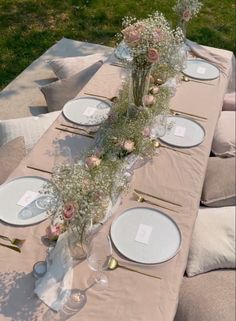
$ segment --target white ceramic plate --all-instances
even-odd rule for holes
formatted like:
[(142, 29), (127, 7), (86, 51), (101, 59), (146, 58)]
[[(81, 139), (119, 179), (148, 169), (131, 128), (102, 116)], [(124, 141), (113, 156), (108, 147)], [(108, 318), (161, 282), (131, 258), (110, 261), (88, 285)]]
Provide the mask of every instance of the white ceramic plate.
[(63, 108), (63, 113), (66, 118), (70, 121), (77, 124), (83, 125), (87, 125), (92, 126), (101, 124), (107, 117), (111, 107), (109, 103), (105, 101), (96, 98), (90, 97), (83, 97), (68, 101)]
[(167, 215), (157, 210), (148, 208), (133, 208), (127, 210), (116, 219), (112, 224), (110, 234), (111, 234), (111, 238), (117, 250), (127, 258), (138, 263), (153, 264), (164, 262), (170, 259), (176, 255), (180, 247), (181, 241), (181, 233), (176, 223)]
[(205, 137), (205, 131), (203, 127), (197, 122), (193, 120), (186, 117), (178, 116), (169, 116), (167, 119), (167, 130), (165, 135), (159, 138), (164, 143), (175, 147), (188, 148), (197, 146), (202, 143)]
[(204, 80), (211, 80), (215, 79), (219, 77), (220, 73), (219, 69), (214, 65), (204, 60), (196, 59), (190, 59), (188, 60), (187, 61), (187, 65), (183, 72), (185, 75), (195, 79)]
[(19, 214), (23, 208), (23, 206), (17, 205), (18, 202), (24, 194), (29, 191), (37, 192), (49, 181), (43, 178), (31, 176), (26, 176), (24, 177), (20, 177), (13, 180), (5, 184), (0, 187), (0, 220), (10, 224), (17, 225), (22, 225), (24, 226), (34, 224), (45, 220), (48, 216), (45, 211), (38, 211), (37, 215), (27, 219), (22, 219)]

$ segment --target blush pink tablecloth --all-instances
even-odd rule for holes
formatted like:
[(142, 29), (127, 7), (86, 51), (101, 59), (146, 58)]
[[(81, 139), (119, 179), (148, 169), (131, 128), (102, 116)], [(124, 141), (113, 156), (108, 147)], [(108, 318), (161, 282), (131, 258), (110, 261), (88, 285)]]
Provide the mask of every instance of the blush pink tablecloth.
[[(182, 243), (178, 254), (172, 259), (164, 263), (147, 267), (129, 262), (123, 258), (114, 250), (115, 255), (128, 266), (134, 266), (140, 270), (162, 277), (162, 281), (121, 269), (108, 272), (109, 284), (108, 289), (102, 292), (97, 292), (92, 288), (87, 291), (87, 304), (79, 313), (75, 314), (71, 311), (54, 313), (33, 294), (34, 284), (34, 279), (31, 273), (33, 265), (36, 261), (45, 259), (47, 248), (42, 241), (42, 237), (45, 233), (47, 221), (28, 227), (14, 227), (2, 222), (0, 226), (0, 234), (26, 239), (21, 255), (0, 247), (0, 295), (1, 299), (0, 320), (34, 321), (38, 320), (103, 321), (107, 320), (118, 321), (173, 321), (178, 303), (178, 295), (186, 265), (191, 236), (199, 205), (199, 202), (214, 131), (221, 108), (223, 99), (232, 69), (231, 65), (232, 53), (221, 50), (215, 50), (227, 58), (226, 75), (212, 81), (213, 86), (193, 82), (189, 83), (183, 83), (178, 89), (176, 95), (171, 102), (172, 108), (207, 117), (207, 121), (201, 123), (207, 132), (204, 142), (197, 147), (188, 150), (191, 155), (185, 155), (172, 150), (161, 148), (160, 153), (144, 166), (136, 170), (130, 186), (130, 192), (123, 196), (120, 206), (111, 219), (104, 225), (104, 231), (108, 232), (111, 221), (125, 209), (140, 206), (132, 197), (132, 189), (136, 188), (182, 204), (183, 206), (180, 212), (176, 213), (170, 210), (163, 210), (177, 222), (182, 234)], [(55, 131), (55, 127), (59, 120), (57, 120), (41, 139), (33, 150), (12, 174), (11, 178), (22, 175), (51, 176), (25, 167), (32, 161), (45, 168), (54, 161), (50, 153), (45, 153), (46, 149), (53, 150), (53, 142), (56, 138), (62, 141), (78, 142), (78, 137), (72, 134)], [(84, 89), (83, 93), (97, 94), (101, 92), (100, 86), (104, 85), (103, 95), (107, 96), (107, 89), (110, 85), (109, 94), (113, 94), (120, 84), (111, 81), (107, 84), (102, 67), (96, 75), (96, 80), (93, 93), (93, 78)], [(91, 272), (85, 261), (76, 267), (74, 275), (74, 286), (83, 289), (87, 288), (87, 280)]]

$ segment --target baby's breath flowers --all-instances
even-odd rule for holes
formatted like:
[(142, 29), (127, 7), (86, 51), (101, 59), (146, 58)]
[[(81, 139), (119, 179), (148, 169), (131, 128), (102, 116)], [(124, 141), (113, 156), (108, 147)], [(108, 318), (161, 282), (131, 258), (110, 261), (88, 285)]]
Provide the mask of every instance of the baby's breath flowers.
[(197, 0), (177, 0), (175, 5), (173, 8), (174, 12), (175, 11), (179, 18), (180, 22), (180, 26), (183, 31), (183, 32), (186, 37), (186, 25), (193, 17), (197, 16), (202, 6), (203, 5), (201, 1)]
[[(44, 190), (46, 194), (55, 196), (56, 201), (47, 212), (52, 218), (52, 224), (47, 230), (48, 239), (55, 240), (62, 233), (69, 229), (77, 233), (81, 240), (88, 230), (104, 221), (120, 194), (126, 189), (130, 175), (126, 170), (131, 168), (136, 160), (150, 158), (155, 152), (155, 143), (150, 137), (150, 130), (153, 120), (162, 111), (168, 109), (171, 92), (169, 86), (163, 86), (163, 79), (158, 78), (154, 71), (152, 78), (152, 85), (148, 90), (146, 96), (142, 96), (143, 107), (136, 110), (130, 118), (128, 112), (129, 93), (128, 82), (124, 83), (118, 98), (113, 104), (107, 119), (102, 123), (96, 135), (94, 145), (87, 150), (79, 162), (70, 166), (62, 164), (53, 174), (51, 180)], [(171, 71), (171, 76), (176, 71), (170, 63), (171, 55), (177, 46), (182, 44), (182, 34), (180, 30), (172, 31), (162, 14), (157, 12), (145, 19), (140, 21), (130, 18), (124, 20), (122, 36), (132, 54), (131, 67), (135, 70), (153, 66), (163, 66)], [(146, 85), (147, 73), (144, 72), (141, 82)], [(139, 77), (140, 73), (135, 75)]]
[[(143, 100), (143, 96), (147, 94), (147, 90), (149, 85), (147, 79), (151, 80), (150, 75), (151, 70), (153, 66), (157, 67), (164, 64), (168, 64), (174, 51), (176, 51), (176, 47), (181, 45), (183, 41), (183, 35), (180, 29), (172, 30), (169, 24), (163, 15), (157, 11), (153, 14), (142, 20), (138, 20), (135, 18), (125, 17), (122, 24), (123, 28), (119, 38), (122, 39), (121, 45), (125, 44), (131, 57), (129, 60), (129, 66), (131, 69), (131, 92), (130, 97), (133, 105), (139, 107), (145, 105), (145, 100)], [(152, 104), (147, 101), (146, 105), (150, 106)]]

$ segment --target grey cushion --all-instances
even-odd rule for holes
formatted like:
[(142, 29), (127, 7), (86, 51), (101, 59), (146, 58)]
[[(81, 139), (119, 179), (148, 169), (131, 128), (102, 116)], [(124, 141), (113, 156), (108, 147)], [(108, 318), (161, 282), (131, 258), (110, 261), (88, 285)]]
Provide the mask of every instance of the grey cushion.
[(2, 184), (25, 156), (26, 155), (24, 138), (22, 137), (18, 137), (0, 147), (0, 184)]
[(96, 53), (98, 54), (95, 54), (84, 56), (71, 57), (63, 58), (52, 60), (48, 62), (50, 66), (55, 74), (59, 79), (63, 79), (68, 78), (87, 68), (98, 61), (104, 61), (105, 59), (105, 55), (100, 53)]
[(81, 90), (87, 83), (90, 79), (97, 71), (101, 67), (102, 63), (100, 60), (89, 67), (70, 77), (66, 79), (62, 79), (40, 88), (43, 93), (47, 102), (48, 107), (48, 111), (50, 112), (62, 109), (66, 102), (74, 98)]
[(219, 271), (214, 271), (193, 277), (193, 278), (184, 277), (180, 292), (178, 308), (174, 321), (235, 321), (235, 270), (221, 270)]
[(61, 112), (53, 112), (55, 113), (44, 114), (39, 116), (33, 117), (29, 117), (0, 121), (0, 146), (6, 143), (19, 136), (23, 136), (25, 141), (26, 151), (30, 151), (41, 136), (49, 127), (58, 116)]
[(235, 165), (236, 165), (234, 157), (228, 158), (210, 157), (208, 163), (205, 179), (202, 192), (201, 201), (204, 205), (213, 207), (226, 206), (232, 206), (236, 204), (235, 178)]

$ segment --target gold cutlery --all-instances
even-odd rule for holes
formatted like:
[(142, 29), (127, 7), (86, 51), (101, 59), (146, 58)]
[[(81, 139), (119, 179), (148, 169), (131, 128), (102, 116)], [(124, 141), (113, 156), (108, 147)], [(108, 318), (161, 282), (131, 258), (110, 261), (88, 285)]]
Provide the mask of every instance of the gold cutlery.
[(114, 102), (119, 98), (116, 96), (109, 98), (109, 97), (98, 94), (96, 94), (84, 92), (83, 94), (90, 96), (98, 97), (106, 99), (112, 102)]
[(0, 242), (0, 246), (8, 248), (18, 252), (21, 252), (21, 249), (20, 249), (23, 245), (25, 241), (26, 240), (21, 239), (13, 238), (15, 239), (10, 239), (10, 238), (6, 236), (0, 235), (0, 238), (3, 239), (3, 240), (11, 243), (11, 245), (10, 245), (3, 243)]
[(71, 133), (77, 135), (86, 136), (84, 137), (94, 138), (94, 135), (86, 133), (82, 131), (77, 130), (77, 131), (71, 129), (67, 129), (62, 127), (55, 127), (55, 129), (66, 132)]
[(75, 126), (68, 125), (66, 124), (62, 124), (61, 122), (60, 126), (64, 126), (63, 127), (77, 130), (86, 132), (88, 134), (93, 134), (97, 132), (99, 128), (99, 126), (94, 126), (93, 128), (91, 127), (87, 128)]
[(27, 165), (26, 167), (30, 169), (31, 169), (42, 172), (49, 174), (53, 174), (53, 172), (48, 170), (37, 168), (39, 167), (30, 166), (32, 165)]
[(160, 197), (144, 192), (139, 190), (135, 188), (134, 190), (136, 193), (145, 195), (150, 197), (155, 198), (158, 200), (171, 204), (178, 206), (183, 207), (181, 204), (166, 200), (167, 199), (161, 198)]
[(21, 251), (21, 249), (17, 246), (9, 245), (2, 243), (0, 243), (0, 246), (5, 247), (11, 249), (20, 253)]
[(214, 86), (214, 85), (213, 83), (209, 83), (207, 82), (194, 79), (188, 77), (184, 75), (181, 77), (181, 79), (182, 81), (187, 82), (195, 82), (204, 84)]
[(207, 118), (203, 116), (199, 116), (191, 113), (180, 111), (174, 109), (170, 109), (170, 111), (172, 114), (173, 115), (186, 115), (194, 118), (199, 120), (203, 120), (206, 121), (207, 119)]
[(125, 266), (119, 263), (118, 260), (113, 257), (111, 257), (108, 263), (108, 269), (111, 270), (115, 270), (117, 268), (121, 268), (134, 272), (150, 277), (151, 277), (161, 280), (161, 278), (157, 276), (156, 276), (146, 273), (136, 270), (136, 269)]
[(161, 144), (160, 142), (156, 141), (155, 143), (155, 147), (158, 148), (162, 147), (168, 149), (181, 153), (187, 155), (191, 155), (191, 154), (182, 150), (179, 150), (175, 148), (165, 145)]
[(163, 205), (158, 202), (153, 202), (149, 200), (148, 200), (139, 194), (135, 191), (133, 192), (136, 197), (138, 202), (142, 203), (143, 202), (148, 203), (148, 204), (160, 207), (166, 209), (173, 211), (177, 213), (180, 213), (171, 207), (169, 207), (165, 205)]
[(13, 245), (18, 246), (22, 246), (25, 241), (26, 240), (16, 238), (10, 239), (9, 237), (2, 235), (0, 235), (0, 238), (11, 243)]
[(134, 189), (134, 191), (138, 194), (136, 195), (141, 194), (157, 199), (158, 200), (159, 200), (163, 201), (167, 203), (181, 207), (182, 207), (182, 205), (178, 203), (171, 201), (161, 198), (158, 197), (153, 195), (146, 192), (141, 191), (137, 189)]

